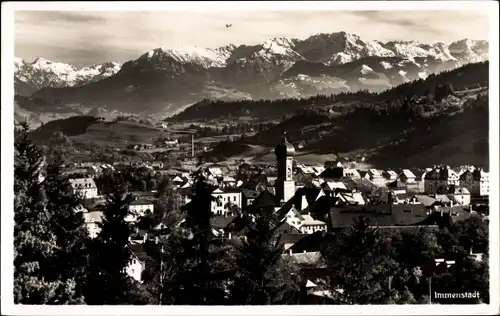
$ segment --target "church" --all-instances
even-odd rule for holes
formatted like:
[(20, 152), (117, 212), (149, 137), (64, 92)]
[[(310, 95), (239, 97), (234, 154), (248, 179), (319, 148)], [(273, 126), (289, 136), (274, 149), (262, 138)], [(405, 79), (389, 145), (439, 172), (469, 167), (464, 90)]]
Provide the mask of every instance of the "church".
[(280, 143), (276, 146), (275, 150), (275, 154), (277, 159), (277, 178), (275, 182), (275, 193), (277, 198), (283, 203), (289, 201), (295, 194), (295, 182), (293, 178), (293, 161), (295, 153), (295, 149), (293, 145), (288, 142), (285, 135)]

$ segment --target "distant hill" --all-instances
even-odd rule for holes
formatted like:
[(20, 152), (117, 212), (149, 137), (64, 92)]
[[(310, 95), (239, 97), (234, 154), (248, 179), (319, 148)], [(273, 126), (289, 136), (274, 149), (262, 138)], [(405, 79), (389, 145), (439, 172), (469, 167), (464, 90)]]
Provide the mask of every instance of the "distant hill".
[(487, 86), (489, 77), (489, 62), (483, 62), (466, 65), (453, 70), (430, 75), (425, 79), (420, 79), (397, 86), (379, 93), (364, 91), (314, 96), (307, 98), (291, 98), (275, 100), (251, 100), (225, 101), (205, 99), (187, 108), (180, 113), (165, 120), (171, 122), (194, 121), (198, 120), (207, 121), (225, 118), (237, 118), (243, 116), (252, 117), (256, 119), (280, 119), (286, 115), (294, 115), (298, 111), (311, 107), (318, 108), (344, 104), (361, 106), (373, 103), (396, 99), (402, 96), (424, 96), (434, 93), (437, 86), (449, 84), (453, 86), (455, 90), (461, 90)]
[[(204, 159), (225, 160), (232, 157), (246, 157), (247, 161), (263, 161), (274, 162), (272, 150), (286, 131), (288, 139), (298, 148), (297, 160), (321, 161), (326, 156), (333, 160), (336, 156), (365, 157), (366, 163), (380, 168), (417, 167), (427, 167), (436, 164), (458, 165), (463, 164), (478, 164), (487, 167), (489, 163), (488, 128), (489, 121), (488, 96), (487, 88), (466, 90), (452, 89), (456, 85), (462, 89), (487, 84), (487, 64), (474, 64), (424, 80), (406, 84), (380, 94), (360, 94), (361, 104), (342, 114), (333, 114), (317, 107), (310, 107), (273, 128), (233, 142), (222, 142), (211, 151), (205, 155)], [(253, 145), (263, 149), (257, 155), (247, 150)], [(343, 97), (355, 99), (355, 95), (346, 95)]]

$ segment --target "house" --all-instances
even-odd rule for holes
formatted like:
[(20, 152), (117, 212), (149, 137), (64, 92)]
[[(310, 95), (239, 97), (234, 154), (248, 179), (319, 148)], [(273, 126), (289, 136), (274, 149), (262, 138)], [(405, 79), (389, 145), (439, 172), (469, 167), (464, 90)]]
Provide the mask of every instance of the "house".
[(236, 205), (240, 210), (242, 206), (242, 194), (240, 190), (228, 188), (216, 188), (211, 194), (214, 199), (211, 203), (211, 210), (213, 214), (222, 215), (229, 215), (233, 212), (230, 208), (231, 205)]
[(384, 171), (383, 171), (382, 175), (387, 181), (391, 182), (396, 181), (398, 176), (396, 172), (392, 170), (386, 170)]
[(207, 176), (210, 177), (216, 178), (221, 177), (223, 177), (223, 173), (221, 169), (217, 167), (211, 167), (207, 169)]
[(307, 175), (316, 175), (316, 170), (315, 172), (314, 168), (306, 166), (302, 164), (298, 164), (296, 168), (298, 174)]
[(489, 173), (484, 171), (481, 168), (477, 168), (471, 171), (470, 169), (463, 172), (460, 177), (460, 185), (468, 190), (472, 195), (477, 196), (489, 196)]
[(84, 199), (90, 199), (97, 198), (98, 196), (98, 190), (96, 185), (93, 179), (91, 178), (80, 178), (76, 179), (69, 179), (70, 184), (75, 194), (79, 195), (80, 196)]
[(394, 204), (408, 204), (410, 199), (410, 197), (407, 193), (406, 190), (402, 190), (400, 189), (398, 190), (394, 190), (390, 193), (392, 193), (393, 200), (392, 200)]
[(302, 219), (300, 227), (298, 227), (299, 231), (305, 234), (310, 234), (314, 233), (318, 231), (325, 231), (327, 230), (327, 226), (325, 222), (315, 219), (309, 213), (307, 214), (301, 215)]
[(259, 194), (260, 193), (256, 190), (244, 188), (244, 189), (241, 190), (242, 194), (242, 210), (246, 210), (248, 206), (250, 206), (258, 196)]
[(334, 195), (338, 200), (341, 203), (351, 205), (365, 205), (365, 200), (362, 195), (361, 192), (346, 192), (340, 191)]
[(125, 221), (129, 222), (133, 222), (137, 221), (139, 217), (146, 216), (146, 215), (153, 216), (154, 212), (154, 202), (150, 200), (143, 199), (139, 199), (131, 202), (129, 206), (129, 214), (125, 217)]
[(385, 180), (382, 175), (382, 174), (379, 170), (375, 169), (369, 169), (367, 175), (368, 173), (369, 180), (374, 184), (378, 186), (385, 186)]
[(471, 195), (468, 189), (463, 187), (456, 187), (453, 192), (452, 192), (447, 196), (455, 203), (461, 205), (467, 206), (470, 204), (471, 200)]
[(298, 210), (292, 205), (289, 209), (287, 213), (284, 215), (286, 219), (286, 222), (293, 227), (297, 228), (298, 230), (302, 225), (302, 221), (303, 223), (304, 219)]
[(445, 193), (449, 192), (450, 188), (460, 185), (460, 179), (457, 173), (456, 173), (448, 166), (444, 167), (436, 167), (431, 170), (425, 174), (424, 183), (424, 189), (425, 193), (430, 194), (441, 193)]
[(350, 168), (344, 168), (343, 171), (343, 177), (356, 178), (361, 178), (360, 174), (359, 173), (356, 169)]
[(131, 253), (131, 260), (125, 268), (125, 272), (131, 277), (138, 282), (142, 282), (142, 275), (146, 267), (146, 263), (148, 256), (144, 247), (142, 244), (130, 244), (126, 247), (128, 247)]
[(236, 181), (233, 177), (229, 176), (224, 176), (221, 182), (222, 186), (227, 187), (235, 187), (236, 185)]
[(338, 182), (331, 181), (327, 182), (323, 182), (321, 185), (322, 188), (326, 191), (335, 191), (336, 189), (347, 190), (347, 189), (344, 183), (342, 182)]
[(84, 223), (88, 231), (90, 239), (91, 238), (96, 238), (100, 232), (101, 230), (102, 217), (103, 215), (102, 211), (91, 211), (87, 212), (83, 212), (82, 214), (84, 221)]
[(400, 181), (406, 184), (411, 183), (416, 183), (416, 177), (414, 173), (411, 170), (407, 169), (403, 169), (399, 176)]

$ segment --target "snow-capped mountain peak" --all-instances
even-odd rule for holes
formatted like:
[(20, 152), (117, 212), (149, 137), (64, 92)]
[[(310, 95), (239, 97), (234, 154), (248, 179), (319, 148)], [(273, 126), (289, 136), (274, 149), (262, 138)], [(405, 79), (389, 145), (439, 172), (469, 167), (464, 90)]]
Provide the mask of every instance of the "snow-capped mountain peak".
[(258, 53), (259, 55), (264, 56), (270, 58), (275, 55), (285, 56), (298, 57), (299, 55), (294, 49), (294, 44), (292, 39), (284, 37), (276, 37), (266, 40), (262, 45), (262, 49)]
[(14, 75), (16, 79), (35, 88), (40, 89), (46, 87), (68, 87), (86, 84), (95, 81), (109, 77), (117, 73), (122, 68), (120, 64), (113, 62), (109, 62), (88, 67), (78, 68), (70, 64), (59, 62), (54, 62), (40, 56), (30, 63), (23, 60), (22, 58), (14, 57), (15, 72)]
[(153, 61), (158, 58), (161, 58), (167, 56), (180, 63), (193, 63), (198, 64), (206, 68), (213, 67), (223, 67), (226, 65), (226, 61), (229, 57), (233, 46), (229, 46), (222, 48), (214, 49), (206, 48), (202, 48), (195, 46), (183, 46), (176, 48), (169, 48), (161, 47), (148, 52), (146, 55), (149, 61)]

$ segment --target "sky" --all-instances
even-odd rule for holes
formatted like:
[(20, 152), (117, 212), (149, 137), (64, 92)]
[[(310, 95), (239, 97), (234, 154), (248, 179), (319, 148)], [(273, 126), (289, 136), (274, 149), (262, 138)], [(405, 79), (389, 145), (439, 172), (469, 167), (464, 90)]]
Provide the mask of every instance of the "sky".
[[(242, 44), (253, 45), (261, 43), (270, 38), (283, 36), (297, 38), (304, 38), (319, 33), (329, 33), (343, 31), (356, 34), (365, 40), (414, 40), (426, 43), (440, 42), (450, 42), (464, 38), (477, 39), (488, 39), (488, 17), (481, 12), (459, 11), (259, 11), (182, 12), (152, 11), (147, 12), (83, 11), (15, 11), (14, 16), (14, 42), (15, 56), (31, 61), (40, 56), (50, 60), (68, 63), (80, 67), (111, 61), (124, 62), (133, 59), (157, 47), (177, 48), (183, 45), (214, 48), (230, 44)], [(233, 24), (229, 29), (225, 27), (226, 23)]]

